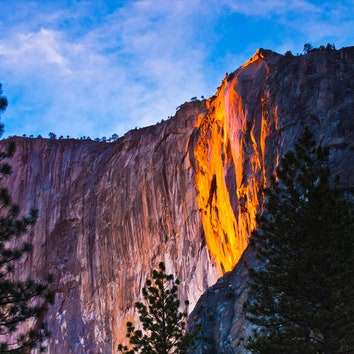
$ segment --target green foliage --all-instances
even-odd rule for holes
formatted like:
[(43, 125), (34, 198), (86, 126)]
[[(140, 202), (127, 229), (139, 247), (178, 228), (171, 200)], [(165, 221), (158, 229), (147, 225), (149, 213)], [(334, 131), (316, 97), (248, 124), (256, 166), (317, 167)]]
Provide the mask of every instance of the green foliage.
[(281, 161), (271, 188), (266, 190), (266, 212), (258, 216), (258, 229), (253, 233), (250, 246), (255, 250), (260, 266), (255, 269), (249, 269), (251, 293), (244, 306), (249, 321), (257, 326), (252, 338), (248, 338), (246, 348), (255, 353), (269, 354), (280, 353), (354, 353), (354, 208), (338, 185), (338, 179), (331, 177), (328, 161), (328, 150), (321, 147), (317, 147), (311, 132), (306, 128), (293, 151), (288, 152)]
[[(162, 354), (173, 353), (186, 353), (187, 349), (193, 344), (195, 337), (195, 333), (186, 333), (185, 328), (185, 320), (188, 313), (179, 311), (180, 303), (177, 296), (179, 281), (174, 279), (172, 275), (166, 275), (164, 263), (159, 263), (159, 271), (153, 270), (152, 275), (152, 279), (147, 279), (145, 287), (141, 290), (145, 301), (144, 303), (138, 302), (135, 304), (143, 330), (137, 330), (131, 322), (127, 322), (127, 336), (131, 345), (131, 349), (121, 344), (118, 347), (118, 352), (131, 354), (136, 353)], [(187, 300), (186, 305), (189, 305)]]
[[(48, 305), (53, 300), (53, 296), (49, 289), (49, 285), (52, 281), (50, 277), (44, 282), (37, 282), (31, 279), (24, 281), (15, 280), (14, 274), (17, 263), (25, 254), (31, 251), (31, 244), (20, 239), (35, 222), (37, 217), (37, 210), (31, 210), (28, 216), (19, 217), (20, 210), (18, 206), (12, 202), (11, 197), (7, 189), (0, 186), (0, 353), (26, 353), (35, 348), (40, 352), (46, 350), (42, 344), (49, 335), (49, 332), (42, 320)], [(11, 166), (4, 160), (12, 157), (15, 151), (15, 144), (10, 142), (6, 150), (0, 152), (0, 181), (11, 173)], [(0, 111), (4, 111), (8, 100), (0, 97)], [(27, 329), (23, 329), (21, 325), (25, 325)], [(0, 84), (0, 96), (2, 93)]]

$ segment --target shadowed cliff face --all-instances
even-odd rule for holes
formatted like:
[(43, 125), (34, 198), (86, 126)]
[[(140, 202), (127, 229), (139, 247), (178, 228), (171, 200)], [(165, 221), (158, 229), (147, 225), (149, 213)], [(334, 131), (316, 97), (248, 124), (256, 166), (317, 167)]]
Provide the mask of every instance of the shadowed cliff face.
[(174, 119), (152, 127), (129, 132), (122, 138), (111, 144), (70, 140), (16, 139), (17, 151), (11, 162), (14, 170), (8, 182), (13, 197), (24, 211), (35, 205), (39, 210), (39, 219), (29, 237), (34, 246), (34, 252), (21, 263), (20, 276), (43, 275), (48, 271), (54, 274), (56, 295), (55, 304), (48, 312), (49, 327), (53, 334), (49, 344), (49, 353), (110, 353), (126, 336), (125, 322), (134, 318), (132, 309), (135, 302), (141, 299), (141, 290), (147, 276), (161, 261), (165, 261), (167, 272), (173, 272), (181, 281), (181, 297), (189, 299), (192, 307), (206, 288), (215, 282), (219, 274), (214, 260), (210, 258), (205, 241), (196, 200), (194, 173), (189, 160), (188, 146), (198, 115), (206, 112), (205, 101), (185, 105)]
[[(33, 253), (21, 261), (18, 277), (42, 276), (49, 271), (55, 275), (56, 303), (48, 310), (47, 318), (52, 335), (48, 353), (111, 353), (125, 336), (125, 321), (134, 319), (132, 308), (135, 301), (141, 300), (141, 289), (148, 274), (161, 260), (166, 263), (167, 272), (173, 272), (181, 281), (181, 299), (190, 299), (190, 312), (201, 295), (224, 272), (234, 268), (246, 247), (251, 230), (255, 227), (255, 215), (262, 207), (262, 190), (273, 173), (278, 160), (293, 144), (306, 124), (310, 125), (318, 139), (331, 148), (331, 162), (347, 185), (353, 185), (353, 162), (354, 58), (351, 48), (336, 52), (319, 52), (289, 59), (269, 51), (259, 51), (242, 67), (224, 79), (216, 95), (211, 99), (184, 104), (173, 118), (158, 125), (130, 132), (115, 142), (109, 144), (90, 141), (31, 139), (16, 138), (17, 152), (11, 162), (15, 172), (5, 182), (23, 212), (33, 206), (39, 209), (39, 220), (28, 237), (34, 245)], [(215, 341), (220, 344), (209, 352), (222, 349), (229, 334), (235, 336), (242, 332), (243, 321), (237, 295), (226, 298), (233, 310), (212, 325), (218, 333)], [(196, 322), (204, 321), (201, 309), (216, 311), (217, 302), (205, 295), (193, 315)], [(227, 276), (225, 281), (244, 295), (245, 278), (236, 277), (239, 283), (232, 285), (233, 276)], [(231, 330), (236, 315), (238, 328)]]

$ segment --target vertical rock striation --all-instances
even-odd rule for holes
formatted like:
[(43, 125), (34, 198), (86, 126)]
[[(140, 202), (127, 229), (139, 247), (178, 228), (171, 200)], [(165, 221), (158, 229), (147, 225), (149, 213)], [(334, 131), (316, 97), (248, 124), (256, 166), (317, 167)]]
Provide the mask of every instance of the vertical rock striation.
[(135, 317), (132, 310), (134, 303), (141, 298), (141, 289), (151, 270), (164, 260), (168, 272), (173, 272), (181, 281), (181, 297), (189, 299), (192, 307), (206, 288), (215, 282), (219, 275), (216, 263), (209, 255), (205, 242), (196, 200), (194, 173), (189, 160), (188, 148), (198, 115), (206, 111), (205, 101), (184, 105), (175, 118), (152, 127), (131, 131), (114, 143), (107, 144), (90, 141), (31, 139), (16, 138), (17, 153), (12, 160), (13, 173), (7, 182), (14, 199), (24, 212), (34, 205), (39, 211), (39, 219), (28, 237), (34, 246), (34, 252), (22, 262), (20, 272), (22, 277), (43, 275), (48, 271), (54, 274), (56, 297), (54, 306), (50, 307), (47, 316), (52, 337), (49, 343), (49, 353), (112, 353), (126, 334), (125, 322)]
[[(21, 261), (17, 277), (42, 276), (49, 271), (55, 275), (56, 303), (48, 310), (47, 319), (53, 335), (49, 343), (49, 353), (111, 353), (125, 337), (125, 322), (136, 317), (132, 309), (134, 302), (141, 299), (140, 291), (148, 274), (160, 261), (164, 261), (168, 272), (173, 272), (181, 281), (181, 299), (190, 299), (190, 312), (202, 293), (225, 272), (231, 271), (246, 249), (251, 230), (255, 227), (255, 215), (262, 207), (262, 188), (267, 185), (280, 157), (291, 148), (305, 125), (309, 125), (321, 142), (331, 148), (331, 162), (346, 186), (353, 186), (353, 162), (354, 48), (346, 48), (339, 51), (319, 51), (296, 57), (285, 57), (270, 51), (260, 50), (244, 65), (232, 74), (226, 76), (214, 97), (182, 105), (173, 118), (151, 127), (131, 131), (115, 142), (109, 144), (90, 141), (34, 139), (15, 138), (17, 152), (11, 162), (14, 172), (5, 182), (23, 212), (34, 206), (39, 209), (39, 220), (28, 236), (34, 247), (34, 252)], [(207, 339), (195, 350), (199, 353), (233, 353), (246, 327), (241, 313), (242, 301), (247, 294), (246, 273), (241, 263), (204, 294), (191, 316), (192, 322), (203, 324), (203, 333)], [(243, 257), (253, 259), (247, 252)]]
[(269, 54), (270, 60), (265, 60), (262, 52), (258, 51), (255, 56), (236, 72), (226, 77), (214, 98), (208, 102), (208, 114), (201, 119), (198, 125), (198, 139), (195, 147), (197, 199), (208, 246), (212, 256), (217, 259), (220, 272), (230, 271), (240, 258), (247, 245), (250, 232), (255, 226), (255, 216), (260, 204), (261, 190), (266, 184), (267, 179), (273, 172), (275, 161), (275, 154), (272, 148), (265, 143), (277, 133), (277, 115), (268, 115), (265, 106), (267, 92), (265, 87), (270, 71), (269, 62), (282, 56), (273, 53)]

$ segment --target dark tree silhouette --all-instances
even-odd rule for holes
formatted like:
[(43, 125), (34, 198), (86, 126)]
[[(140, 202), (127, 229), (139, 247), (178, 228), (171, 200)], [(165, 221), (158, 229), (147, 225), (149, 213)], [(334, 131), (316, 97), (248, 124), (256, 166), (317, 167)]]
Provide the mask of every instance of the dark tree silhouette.
[(309, 51), (313, 50), (313, 46), (309, 43), (306, 43), (305, 45), (304, 43), (303, 51), (305, 54), (311, 52)]
[[(19, 218), (19, 207), (12, 202), (10, 194), (6, 188), (2, 188), (1, 183), (5, 177), (11, 173), (11, 166), (5, 161), (12, 157), (15, 151), (15, 146), (14, 142), (9, 142), (6, 150), (0, 152), (0, 353), (28, 353), (35, 348), (40, 352), (46, 351), (43, 343), (50, 334), (42, 320), (49, 303), (53, 301), (53, 296), (49, 289), (50, 278), (43, 282), (39, 282), (29, 279), (25, 281), (15, 280), (14, 275), (17, 263), (23, 255), (31, 251), (31, 244), (24, 242), (21, 238), (36, 221), (37, 214), (36, 210), (31, 210), (28, 216)], [(7, 100), (2, 95), (2, 89), (0, 84), (0, 113), (7, 109)], [(1, 134), (4, 126), (0, 124)]]
[(251, 294), (244, 307), (249, 320), (257, 326), (253, 336), (249, 338), (246, 347), (254, 353), (270, 354), (279, 353), (354, 353), (354, 211), (353, 204), (339, 187), (338, 178), (331, 176), (328, 161), (328, 150), (316, 145), (312, 134), (307, 127), (293, 150), (288, 152), (281, 161), (272, 187), (266, 190), (266, 212), (258, 216), (258, 227), (252, 236), (250, 245), (255, 251), (261, 266), (249, 270)]
[(164, 354), (181, 353), (186, 353), (188, 348), (192, 346), (196, 333), (186, 333), (185, 328), (185, 319), (188, 313), (179, 311), (180, 303), (177, 296), (179, 281), (174, 279), (172, 275), (166, 275), (164, 263), (159, 263), (159, 270), (153, 270), (151, 279), (146, 280), (146, 286), (141, 290), (145, 301), (144, 303), (138, 302), (135, 304), (143, 330), (136, 329), (131, 322), (127, 322), (127, 336), (131, 345), (131, 349), (121, 344), (118, 347), (118, 352), (131, 354), (136, 353)]

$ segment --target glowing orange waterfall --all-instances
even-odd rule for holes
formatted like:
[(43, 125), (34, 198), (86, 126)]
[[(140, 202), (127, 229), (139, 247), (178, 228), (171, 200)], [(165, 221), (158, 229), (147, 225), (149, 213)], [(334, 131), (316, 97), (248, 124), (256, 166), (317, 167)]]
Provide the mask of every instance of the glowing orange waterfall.
[[(259, 91), (259, 82), (265, 81), (268, 73), (267, 66), (259, 53), (243, 66), (242, 69), (225, 78), (215, 97), (208, 101), (208, 114), (200, 116), (197, 124), (198, 136), (194, 152), (196, 164), (196, 176), (197, 200), (207, 244), (211, 255), (216, 261), (221, 273), (231, 270), (238, 261), (247, 245), (251, 232), (256, 227), (255, 218), (260, 206), (261, 190), (266, 183), (266, 177), (264, 160), (265, 156), (265, 141), (271, 130), (266, 107), (265, 91)], [(247, 106), (255, 107), (253, 113), (245, 110)], [(254, 105), (247, 105), (251, 100)]]

